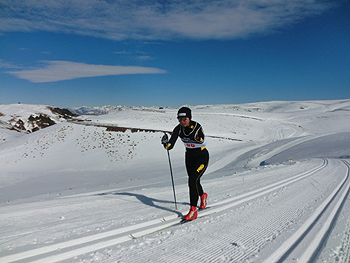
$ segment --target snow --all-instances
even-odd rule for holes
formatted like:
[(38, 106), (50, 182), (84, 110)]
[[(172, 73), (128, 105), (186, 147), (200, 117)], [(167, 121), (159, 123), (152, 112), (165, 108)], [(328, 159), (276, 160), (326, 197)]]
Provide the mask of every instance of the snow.
[[(110, 106), (89, 108), (85, 112), (102, 112), (107, 114), (79, 116), (77, 123), (56, 118), (57, 124), (28, 134), (8, 130), (10, 119), (43, 113), (52, 116), (45, 105), (0, 105), (0, 262), (267, 262), (345, 262), (350, 262), (350, 204), (349, 200), (350, 134), (350, 100), (308, 101), (293, 102), (279, 101), (232, 105), (208, 105), (190, 106), (193, 112), (193, 119), (201, 123), (207, 136), (210, 164), (201, 182), (209, 197), (209, 208), (199, 211), (197, 220), (180, 225), (181, 216), (189, 211), (187, 177), (184, 165), (184, 148), (180, 140), (170, 153), (174, 177), (178, 210), (175, 209), (167, 154), (160, 143), (164, 131), (171, 131), (177, 124), (175, 108), (135, 107)], [(120, 132), (107, 130), (105, 126), (136, 128), (141, 130)]]

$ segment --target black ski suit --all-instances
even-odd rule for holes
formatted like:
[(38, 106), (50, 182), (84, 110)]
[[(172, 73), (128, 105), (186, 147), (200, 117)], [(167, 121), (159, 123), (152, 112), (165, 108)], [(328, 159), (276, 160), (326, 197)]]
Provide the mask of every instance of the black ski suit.
[(173, 148), (178, 137), (180, 137), (184, 144), (186, 148), (185, 160), (186, 168), (189, 177), (188, 181), (190, 200), (190, 206), (197, 206), (199, 196), (202, 196), (204, 192), (202, 187), (200, 183), (200, 178), (204, 173), (208, 165), (209, 161), (209, 153), (206, 147), (206, 142), (204, 133), (201, 125), (196, 122), (191, 120), (189, 126), (183, 128), (180, 124), (175, 127), (166, 148), (169, 150)]

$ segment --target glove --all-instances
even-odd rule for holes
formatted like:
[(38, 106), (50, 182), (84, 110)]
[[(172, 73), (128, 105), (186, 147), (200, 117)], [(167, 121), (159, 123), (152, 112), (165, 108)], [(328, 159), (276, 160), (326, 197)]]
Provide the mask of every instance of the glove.
[(165, 133), (161, 140), (161, 144), (166, 145), (168, 142), (169, 141), (167, 133), (166, 135)]
[(166, 150), (168, 150), (171, 145), (171, 143), (169, 143), (169, 139), (167, 134), (164, 134), (163, 138), (162, 136), (161, 142)]

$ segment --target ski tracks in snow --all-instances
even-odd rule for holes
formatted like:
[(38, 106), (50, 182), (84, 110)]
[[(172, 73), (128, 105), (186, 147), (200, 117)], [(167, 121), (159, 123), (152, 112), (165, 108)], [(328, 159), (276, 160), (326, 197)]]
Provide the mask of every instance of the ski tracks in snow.
[[(14, 254), (0, 257), (0, 262), (58, 262), (110, 247), (160, 231), (176, 225), (180, 225), (181, 218), (176, 215), (172, 215), (167, 217), (157, 219), (93, 235), (51, 245)], [(295, 233), (289, 238), (273, 253), (263, 262), (269, 263), (274, 262), (281, 262), (291, 257), (296, 258), (300, 258), (299, 262), (307, 262), (318, 254), (327, 238), (335, 222), (344, 201), (348, 193), (350, 185), (349, 172), (350, 163), (343, 161), (347, 168), (346, 174), (341, 182), (334, 190)], [(210, 209), (204, 210), (199, 212), (199, 222), (201, 218), (233, 208), (243, 204), (270, 194), (319, 172), (327, 167), (329, 161), (325, 158), (323, 163), (305, 172), (247, 193), (210, 204)], [(247, 257), (256, 251), (249, 251), (249, 247), (245, 247), (243, 255), (242, 254), (235, 259), (242, 260), (242, 256)], [(212, 259), (220, 260), (219, 251), (213, 251)], [(233, 243), (232, 246), (240, 246), (243, 250), (243, 245)], [(279, 224), (282, 222), (275, 222), (272, 224)], [(229, 261), (234, 260), (232, 256)], [(307, 241), (307, 245), (303, 244)], [(225, 261), (223, 257), (221, 261)]]
[(327, 240), (331, 231), (335, 224), (338, 216), (344, 203), (345, 202), (350, 190), (350, 182), (349, 173), (350, 165), (347, 161), (343, 161), (347, 168), (347, 171), (344, 178), (334, 190), (304, 223), (293, 235), (289, 238), (272, 254), (263, 262), (265, 263), (291, 261), (298, 258), (298, 262), (314, 262), (321, 251), (323, 246)]

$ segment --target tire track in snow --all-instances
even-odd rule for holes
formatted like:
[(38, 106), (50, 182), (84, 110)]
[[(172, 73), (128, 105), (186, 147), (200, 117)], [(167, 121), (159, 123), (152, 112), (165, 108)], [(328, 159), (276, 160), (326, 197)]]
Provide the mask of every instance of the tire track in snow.
[[(298, 262), (311, 262), (315, 261), (335, 224), (344, 202), (349, 194), (350, 188), (350, 165), (347, 161), (343, 161), (347, 168), (347, 172), (343, 179), (335, 189), (295, 233), (290, 237), (272, 254), (263, 263), (282, 262), (291, 257), (298, 258)], [(300, 254), (300, 252), (293, 252), (298, 247), (305, 247)], [(312, 242), (304, 241), (306, 238)], [(317, 226), (321, 226), (318, 229)]]
[[(56, 244), (15, 254), (0, 258), (0, 262), (10, 262), (21, 261), (30, 262), (34, 261), (38, 263), (57, 262), (65, 260), (84, 254), (120, 244), (158, 231), (163, 230), (175, 225), (179, 225), (181, 220), (177, 215), (173, 215), (153, 220), (109, 231), (102, 233), (63, 242)], [(200, 212), (198, 216), (199, 219), (208, 215), (220, 212), (227, 209), (231, 208), (260, 197), (274, 191), (305, 178), (325, 168), (328, 164), (328, 160), (324, 158), (323, 163), (307, 171), (292, 177), (247, 193), (217, 202), (210, 205), (211, 208)]]

